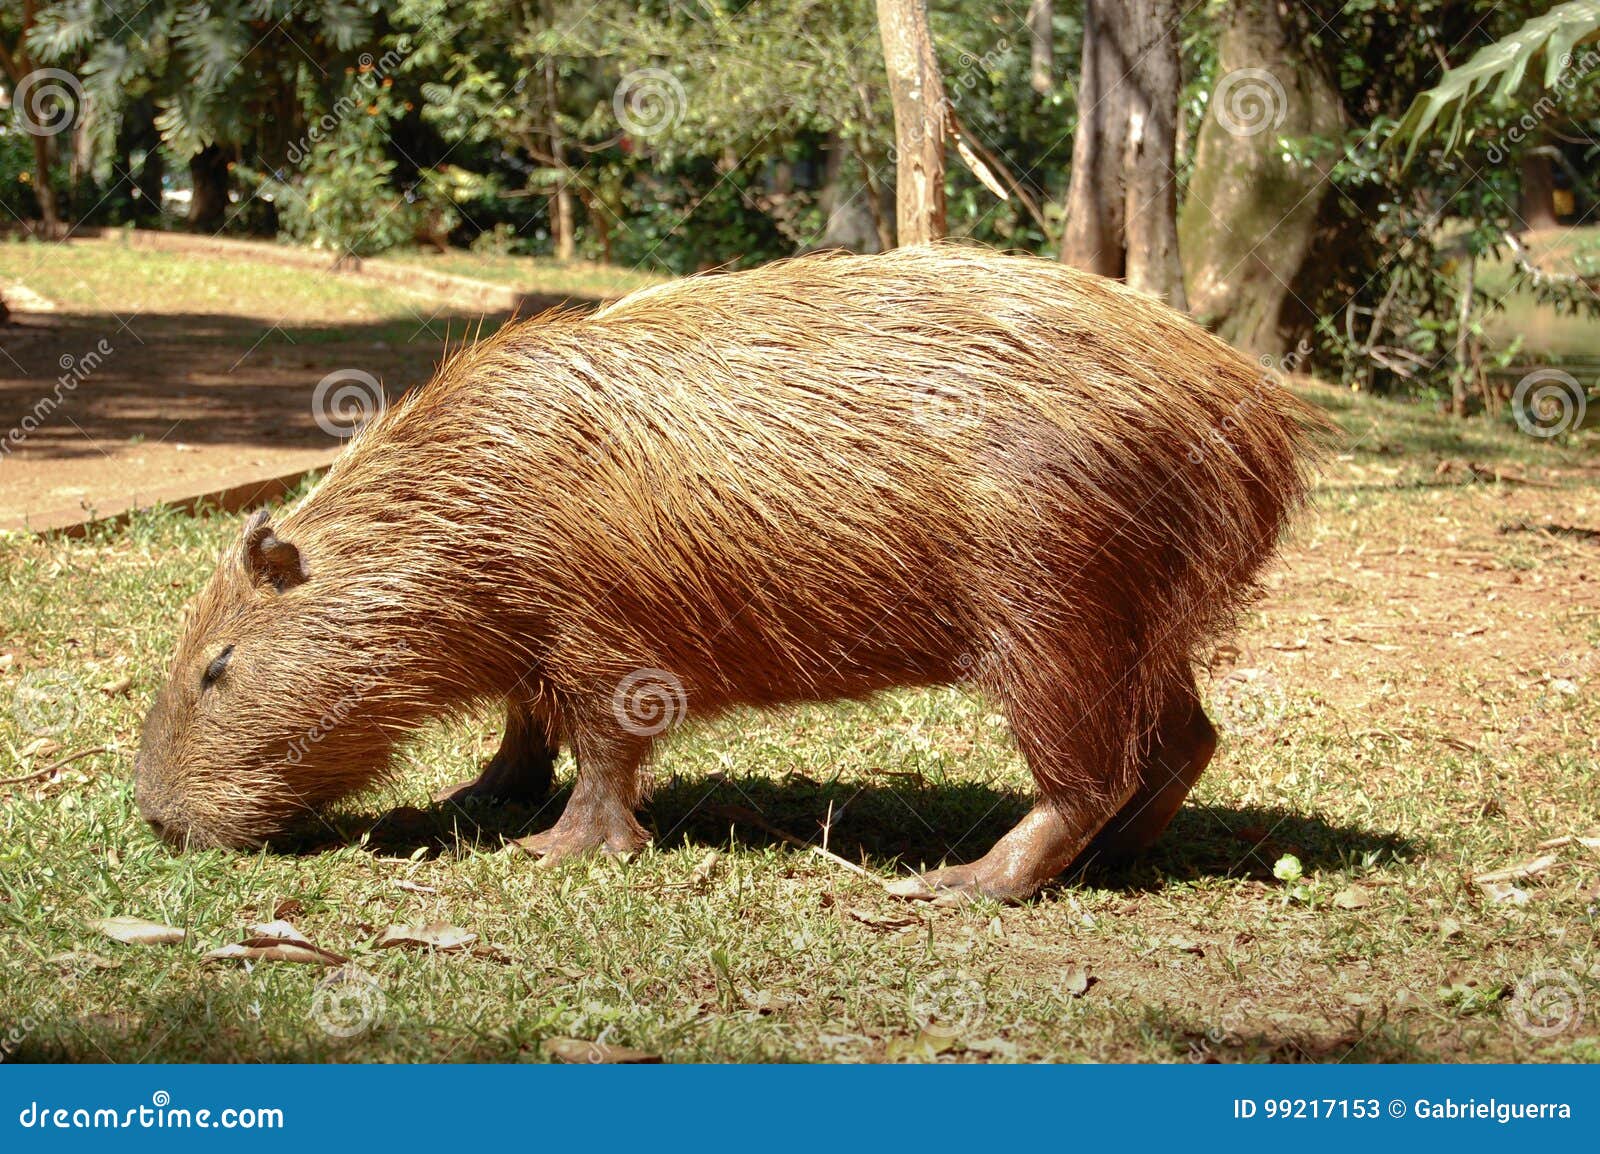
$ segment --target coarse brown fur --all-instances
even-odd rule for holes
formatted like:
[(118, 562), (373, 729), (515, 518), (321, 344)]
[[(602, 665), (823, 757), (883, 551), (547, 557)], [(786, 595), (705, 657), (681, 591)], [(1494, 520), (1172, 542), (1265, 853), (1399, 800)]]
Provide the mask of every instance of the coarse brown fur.
[[(1210, 754), (1210, 730), (1194, 696), (1190, 657), (1230, 622), (1304, 492), (1320, 420), (1245, 357), (1154, 299), (1052, 262), (945, 245), (869, 257), (815, 256), (648, 289), (590, 315), (548, 315), (511, 326), (449, 359), (429, 385), (384, 412), (356, 439), (322, 483), (275, 527), (256, 521), (200, 597), (144, 736), (137, 772), (140, 805), (175, 841), (255, 845), (300, 811), (367, 786), (386, 770), (394, 746), (426, 721), (490, 700), (507, 701), (512, 723), (500, 776), (568, 742), (581, 771), (566, 817), (534, 848), (551, 853), (638, 848), (638, 770), (662, 724), (730, 709), (857, 696), (896, 686), (972, 683), (999, 699), (1038, 784), (1056, 870), (1131, 797), (1164, 743), (1196, 748), (1173, 809)], [(208, 689), (202, 673), (228, 645), (233, 652)], [(996, 873), (973, 888), (1005, 891)]]

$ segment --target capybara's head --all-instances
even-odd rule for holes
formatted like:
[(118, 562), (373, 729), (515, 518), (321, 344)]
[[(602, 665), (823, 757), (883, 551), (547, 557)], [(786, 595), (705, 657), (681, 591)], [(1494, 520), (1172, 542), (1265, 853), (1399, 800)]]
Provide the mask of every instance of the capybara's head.
[(225, 554), (215, 574), (191, 607), (168, 677), (147, 718), (135, 767), (135, 796), (142, 814), (171, 844), (198, 847), (259, 845), (319, 805), (368, 784), (387, 764), (391, 741), (383, 716), (384, 693), (374, 691), (393, 657), (377, 657), (366, 644), (346, 584), (332, 576), (319, 577), (316, 558), (273, 529), (265, 510), (249, 518), (241, 540)]

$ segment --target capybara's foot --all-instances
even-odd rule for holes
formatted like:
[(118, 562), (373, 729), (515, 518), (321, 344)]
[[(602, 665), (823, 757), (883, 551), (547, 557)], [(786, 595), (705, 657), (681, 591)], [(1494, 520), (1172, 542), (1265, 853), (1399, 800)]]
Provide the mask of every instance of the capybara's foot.
[(965, 865), (950, 866), (890, 885), (887, 890), (894, 895), (917, 900), (935, 900), (943, 893), (985, 897), (1015, 903), (1033, 896), (1040, 888), (1058, 875), (1082, 850), (1098, 823), (1064, 813), (1054, 804), (1040, 802), (979, 861)]
[(1206, 715), (1192, 683), (1169, 706), (1161, 720), (1150, 750), (1140, 770), (1140, 781), (1136, 793), (1096, 835), (1083, 856), (1083, 860), (1125, 861), (1148, 850), (1166, 829), (1209, 762), (1217, 745), (1217, 734)]
[(944, 899), (976, 898), (981, 897), (1008, 903), (1021, 902), (1032, 896), (1043, 883), (1032, 884), (1027, 880), (991, 874), (980, 868), (981, 862), (941, 868), (891, 883), (886, 888), (890, 894), (915, 900), (931, 900), (943, 905)]
[(573, 815), (570, 808), (551, 829), (514, 841), (519, 848), (539, 859), (541, 866), (550, 866), (596, 853), (622, 858), (630, 858), (650, 845), (651, 838), (630, 814), (624, 813), (605, 815)]
[(554, 781), (554, 765), (559, 752), (556, 742), (549, 737), (543, 724), (523, 706), (514, 703), (509, 705), (506, 727), (500, 748), (476, 779), (450, 786), (433, 796), (435, 802), (538, 803), (548, 796)]

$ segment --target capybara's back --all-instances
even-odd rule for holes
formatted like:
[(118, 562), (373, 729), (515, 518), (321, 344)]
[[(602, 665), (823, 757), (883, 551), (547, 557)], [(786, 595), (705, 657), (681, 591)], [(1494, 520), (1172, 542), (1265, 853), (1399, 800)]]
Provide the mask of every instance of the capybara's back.
[[(1041, 805), (984, 862), (934, 874), (933, 882), (1014, 897), (1063, 867), (1118, 813), (1141, 845), (1163, 826), (1210, 754), (1211, 734), (1192, 687), (1190, 655), (1230, 620), (1302, 494), (1317, 419), (1248, 360), (1167, 307), (1111, 282), (1044, 261), (941, 246), (872, 257), (818, 256), (646, 290), (590, 315), (547, 316), (512, 326), (450, 360), (433, 383), (379, 417), (281, 527), (252, 529), (297, 556), (287, 583), (246, 542), (239, 577), (215, 582), (210, 596), (259, 602), (261, 624), (315, 671), (273, 707), (284, 715), (267, 746), (328, 707), (362, 667), (385, 671), (340, 718), (346, 733), (295, 762), (294, 792), (313, 803), (367, 783), (386, 761), (391, 741), (424, 719), (492, 696), (507, 700), (512, 724), (481, 791), (502, 794), (564, 741), (574, 746), (581, 772), (565, 816), (530, 847), (553, 857), (591, 848), (636, 849), (637, 768), (665, 723), (741, 706), (826, 699), (904, 685), (969, 682), (999, 697), (1042, 791)], [(166, 826), (258, 836), (209, 814), (161, 818)], [(196, 642), (191, 662), (233, 643), (236, 664), (251, 633)]]

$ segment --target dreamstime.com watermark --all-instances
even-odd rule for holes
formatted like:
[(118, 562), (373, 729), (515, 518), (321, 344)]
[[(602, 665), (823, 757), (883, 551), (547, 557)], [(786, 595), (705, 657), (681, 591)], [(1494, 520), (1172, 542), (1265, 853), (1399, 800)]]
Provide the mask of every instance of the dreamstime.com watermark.
[(1287, 115), (1288, 102), (1284, 88), (1276, 76), (1268, 70), (1256, 68), (1244, 68), (1231, 71), (1220, 78), (1209, 101), (1220, 126), (1231, 135), (1238, 137), (1252, 137), (1281, 126)]
[(83, 707), (84, 686), (80, 678), (72, 672), (56, 668), (42, 668), (27, 672), (20, 679), (14, 694), (12, 705), (13, 715), (22, 730), (35, 737), (55, 737), (67, 732), (77, 723)]
[(647, 139), (668, 133), (682, 120), (687, 110), (687, 98), (682, 83), (669, 72), (661, 68), (649, 67), (631, 71), (622, 76), (613, 94), (612, 105), (617, 122), (631, 136)]
[(290, 765), (299, 765), (313, 745), (320, 744), (325, 737), (345, 721), (374, 688), (385, 682), (394, 666), (410, 654), (410, 647), (402, 642), (359, 675), (347, 691), (322, 713), (303, 735), (290, 741), (283, 760)]
[(360, 369), (342, 368), (329, 373), (316, 384), (312, 396), (312, 414), (317, 425), (325, 434), (340, 439), (348, 439), (356, 435), (386, 409), (386, 398), (381, 384), (373, 374)]
[(637, 736), (650, 737), (656, 736), (682, 720), (688, 712), (688, 695), (680, 679), (669, 671), (657, 668), (641, 668), (630, 673), (619, 682), (613, 694), (612, 706), (615, 718), (625, 731)]
[(15, 122), (24, 133), (35, 136), (54, 136), (72, 127), (77, 121), (85, 103), (84, 91), (79, 80), (69, 72), (55, 68), (40, 68), (27, 73), (16, 86), (12, 96), (12, 106)]
[(1491, 164), (1499, 164), (1508, 157), (1508, 148), (1514, 148), (1530, 136), (1538, 126), (1564, 105), (1575, 91), (1588, 91), (1589, 86), (1583, 83), (1600, 65), (1600, 51), (1590, 49), (1575, 59), (1571, 51), (1560, 56), (1558, 75), (1538, 101), (1505, 130), (1504, 146), (1498, 141), (1489, 146), (1486, 155)]
[(1541, 368), (1526, 374), (1513, 389), (1512, 412), (1519, 429), (1532, 436), (1550, 438), (1581, 427), (1586, 416), (1587, 402), (1586, 391), (1577, 379), (1565, 371), (1555, 368)]
[(328, 111), (308, 125), (304, 135), (288, 147), (286, 157), (291, 164), (300, 165), (308, 158), (316, 145), (331, 137), (349, 115), (368, 106), (375, 92), (409, 57), (412, 49), (409, 39), (401, 36), (394, 47), (378, 57), (366, 52), (360, 55), (354, 86), (339, 97)]
[(254, 1106), (191, 1109), (171, 1106), (171, 1095), (164, 1089), (152, 1093), (150, 1103), (124, 1109), (104, 1106), (61, 1106), (33, 1101), (19, 1112), (18, 1123), (23, 1129), (108, 1129), (112, 1130), (131, 1129), (285, 1129), (285, 1120), (283, 1108)]
[(1262, 372), (1251, 391), (1234, 405), (1219, 423), (1210, 428), (1202, 440), (1191, 443), (1187, 455), (1189, 463), (1198, 465), (1204, 461), (1208, 449), (1218, 446), (1233, 453), (1237, 448), (1232, 439), (1244, 428), (1251, 412), (1263, 399), (1268, 390), (1282, 389), (1284, 377), (1294, 372), (1311, 357), (1312, 346), (1303, 338), (1292, 351), (1284, 355), (1281, 360), (1264, 354), (1259, 361)]
[(58, 365), (62, 370), (50, 392), (38, 398), (21, 419), (0, 438), (0, 459), (9, 456), (13, 449), (21, 445), (51, 417), (81, 385), (93, 375), (116, 350), (109, 340), (102, 338), (87, 352), (80, 355), (64, 354), (59, 358)]
[(331, 972), (319, 982), (313, 994), (310, 1010), (311, 1019), (328, 1036), (343, 1040), (364, 1036), (380, 1026), (387, 1009), (387, 999), (377, 979), (370, 974), (352, 965), (346, 965)]

